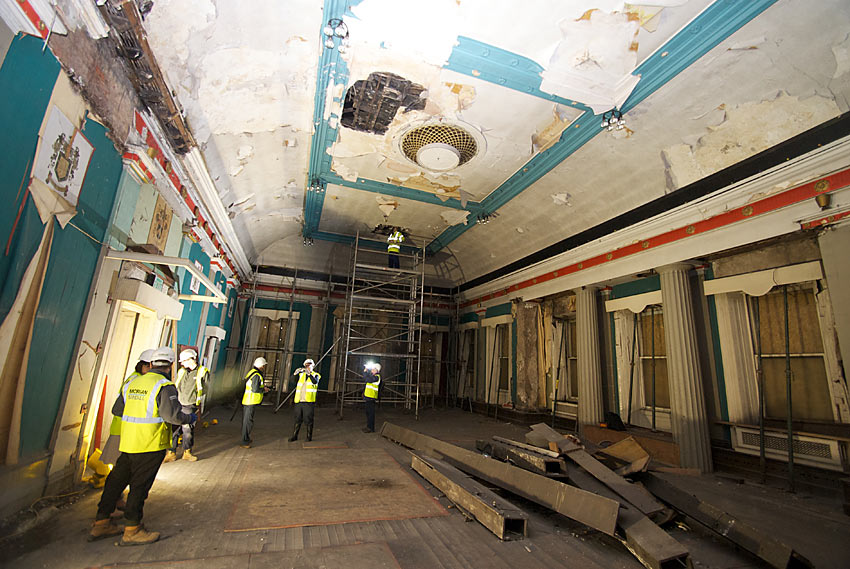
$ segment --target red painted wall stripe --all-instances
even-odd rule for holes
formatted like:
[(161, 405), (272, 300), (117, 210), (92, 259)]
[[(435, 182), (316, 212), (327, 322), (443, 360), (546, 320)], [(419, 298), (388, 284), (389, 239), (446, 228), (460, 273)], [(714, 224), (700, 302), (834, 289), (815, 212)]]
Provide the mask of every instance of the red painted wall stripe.
[(48, 27), (28, 0), (17, 0), (18, 4), (25, 15), (35, 27), (42, 39), (46, 39), (49, 33)]
[[(850, 168), (829, 176), (786, 190), (737, 208), (694, 223), (659, 234), (629, 245), (625, 246), (523, 281), (507, 288), (487, 294), (461, 304), (461, 309), (501, 297), (509, 293), (517, 291), (605, 263), (616, 259), (620, 259), (664, 245), (685, 239), (692, 236), (725, 227), (811, 199), (819, 194), (847, 187), (850, 183)], [(849, 211), (804, 224), (800, 228), (805, 229), (832, 222), (850, 215)]]

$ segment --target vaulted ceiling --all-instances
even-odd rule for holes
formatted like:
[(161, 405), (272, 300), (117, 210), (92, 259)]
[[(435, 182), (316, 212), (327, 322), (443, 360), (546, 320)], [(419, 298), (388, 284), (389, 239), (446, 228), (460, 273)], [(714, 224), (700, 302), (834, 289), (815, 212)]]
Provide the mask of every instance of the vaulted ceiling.
[[(847, 111), (850, 98), (850, 4), (843, 0), (650, 0), (633, 4), (611, 0), (431, 0), (424, 2), (393, 0), (252, 0), (248, 2), (186, 0), (154, 3), (144, 22), (150, 44), (185, 114), (245, 254), (252, 264), (340, 274), (348, 272), (351, 238), (358, 233), (382, 242), (371, 230), (382, 223), (401, 227), (433, 256), (432, 284), (458, 285), (491, 272), (726, 168)], [(600, 127), (614, 109), (623, 117), (611, 130)]]

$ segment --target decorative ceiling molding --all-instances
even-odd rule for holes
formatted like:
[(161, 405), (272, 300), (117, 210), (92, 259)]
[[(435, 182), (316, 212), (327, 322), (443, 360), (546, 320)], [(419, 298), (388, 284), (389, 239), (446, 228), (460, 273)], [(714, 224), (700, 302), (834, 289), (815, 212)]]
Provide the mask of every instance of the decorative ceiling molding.
[[(623, 105), (623, 113), (631, 109), (775, 2), (777, 0), (731, 0), (724, 2), (714, 2), (641, 64), (633, 74), (640, 75), (641, 80)], [(600, 132), (598, 117), (587, 111), (563, 132), (560, 140), (548, 150), (534, 157), (481, 202), (481, 210), (492, 214), (566, 159)], [(532, 76), (527, 59), (517, 55), (510, 59), (504, 54), (500, 53), (493, 57), (494, 52), (477, 45), (477, 61), (475, 47), (467, 47), (458, 60), (464, 62), (455, 71), (519, 90), (532, 95), (554, 100), (539, 89), (540, 79)], [(476, 224), (449, 227), (428, 245), (427, 252), (432, 254), (442, 249)], [(508, 69), (519, 69), (507, 75), (498, 75), (504, 66), (492, 66), (491, 59), (508, 60)], [(487, 68), (487, 73), (481, 73), (475, 64)], [(562, 100), (572, 105), (572, 101)], [(510, 65), (515, 60), (517, 65)]]
[[(683, 209), (675, 214), (682, 217), (697, 216), (699, 220), (654, 234), (650, 224), (630, 228), (609, 236), (604, 243), (628, 241), (629, 245), (609, 249), (556, 268), (538, 267), (536, 271), (530, 269), (514, 275), (503, 284), (489, 283), (489, 287), (500, 287), (492, 292), (476, 296), (475, 288), (471, 292), (472, 298), (462, 302), (461, 308), (478, 307), (497, 299), (501, 302), (517, 296), (527, 299), (536, 298), (579, 285), (559, 286), (555, 284), (558, 280), (607, 265), (615, 265), (620, 261), (641, 257), (647, 259), (645, 269), (659, 265), (657, 255), (650, 261), (646, 254), (667, 246), (680, 244), (684, 247), (678, 255), (680, 261), (698, 253), (684, 244), (687, 240), (702, 237), (709, 233), (733, 228), (738, 235), (744, 235), (743, 224), (757, 223), (766, 216), (786, 210), (789, 223), (785, 224), (774, 222), (767, 228), (774, 236), (794, 231), (797, 224), (793, 221), (799, 214), (790, 206), (817, 207), (813, 202), (815, 195), (826, 192), (844, 192), (850, 187), (850, 168), (848, 168), (754, 201), (748, 201), (748, 197), (758, 193), (762, 187), (769, 193), (771, 187), (775, 188), (777, 177), (768, 175), (741, 185), (733, 190), (733, 195), (721, 191), (714, 199), (716, 209), (726, 211), (706, 217), (703, 211), (711, 211), (711, 205), (706, 202)], [(850, 140), (833, 146), (833, 152), (846, 158)], [(727, 248), (722, 240), (714, 238), (715, 252)], [(626, 275), (632, 271), (622, 268), (606, 278)], [(671, 223), (660, 216), (653, 222), (656, 227)], [(576, 281), (585, 284), (606, 280), (589, 278)], [(795, 176), (795, 172), (780, 171), (785, 179)], [(572, 257), (582, 253), (573, 251)], [(478, 290), (487, 288), (484, 284)]]
[[(354, 189), (376, 193), (455, 209), (477, 212), (480, 207), (479, 202), (467, 201), (465, 207), (461, 201), (455, 198), (441, 199), (434, 193), (413, 189), (398, 185), (361, 178), (357, 178), (356, 182), (345, 179), (333, 173), (325, 173), (320, 176), (321, 180), (327, 184), (332, 184)], [(314, 232), (313, 237), (317, 237)]]

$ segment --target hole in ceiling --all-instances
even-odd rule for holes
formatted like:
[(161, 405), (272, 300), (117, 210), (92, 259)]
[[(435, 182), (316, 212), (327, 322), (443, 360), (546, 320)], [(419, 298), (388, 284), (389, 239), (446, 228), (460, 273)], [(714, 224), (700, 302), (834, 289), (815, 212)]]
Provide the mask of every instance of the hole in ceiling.
[(442, 171), (450, 170), (464, 164), (473, 158), (478, 152), (478, 145), (473, 135), (459, 126), (442, 123), (425, 125), (412, 129), (404, 134), (400, 146), (403, 153), (412, 161), (429, 170)]
[(377, 72), (370, 74), (366, 80), (356, 81), (348, 90), (345, 97), (341, 121), (342, 126), (356, 130), (380, 134), (384, 134), (401, 106), (406, 111), (424, 109), (426, 92), (424, 87), (392, 73)]

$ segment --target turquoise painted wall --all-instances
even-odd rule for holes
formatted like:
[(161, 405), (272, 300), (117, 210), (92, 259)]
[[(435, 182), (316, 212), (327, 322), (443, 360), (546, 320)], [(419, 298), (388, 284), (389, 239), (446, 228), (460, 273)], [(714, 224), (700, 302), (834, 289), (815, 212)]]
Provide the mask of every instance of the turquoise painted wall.
[(110, 247), (119, 250), (125, 250), (132, 223), (137, 201), (140, 193), (141, 185), (125, 170), (121, 175), (112, 222), (109, 231), (108, 243)]
[[(236, 288), (232, 288), (227, 291), (228, 303), (222, 306), (222, 310), (227, 311), (225, 317), (224, 323), (221, 327), (227, 332), (227, 336), (224, 341), (219, 352), (217, 367), (218, 370), (224, 370), (226, 365), (227, 356), (228, 350), (225, 348), (230, 344), (231, 334), (239, 334), (240, 330), (233, 330), (233, 322), (236, 311), (236, 304), (238, 295)], [(227, 308), (232, 305), (234, 306), (232, 311)]]
[[(82, 323), (86, 303), (96, 267), (101, 245), (70, 225), (63, 230), (57, 224), (47, 271), (34, 326), (24, 394), (21, 427), (21, 456), (48, 448), (53, 427), (62, 399), (67, 371), (71, 365), (78, 331)], [(105, 127), (94, 121), (87, 121), (83, 132), (95, 148), (77, 204), (77, 213), (72, 222), (81, 230), (102, 242), (106, 238), (110, 216), (123, 166), (120, 155), (107, 137)]]
[[(0, 234), (12, 237), (8, 242), (9, 252), (0, 257), (0, 278), (3, 282), (0, 298), (0, 317), (6, 317), (17, 293), (21, 278), (40, 242), (44, 229), (32, 200), (21, 188), (21, 180), (28, 176), (34, 157), (38, 134), (60, 67), (49, 51), (42, 53), (43, 41), (29, 36), (17, 36), (13, 41), (0, 69), (0, 91), (3, 95), (0, 111), (0, 142), (4, 150), (0, 155), (0, 193), (8, 207), (0, 209)], [(38, 454), (47, 450), (65, 386), (67, 371), (72, 364), (72, 356), (101, 245), (70, 225), (63, 229), (56, 224), (51, 252), (39, 305), (35, 319), (23, 398), (20, 446), (20, 457)], [(122, 168), (121, 160), (103, 126), (94, 121), (86, 121), (83, 132), (95, 148), (79, 198), (78, 211), (72, 223), (99, 241), (104, 241)]]
[(511, 314), (511, 301), (503, 304), (498, 305), (487, 308), (485, 313), (484, 318), (491, 318), (491, 317), (507, 315)]
[(459, 321), (460, 324), (471, 322), (477, 322), (479, 319), (477, 313), (473, 312), (469, 312), (460, 316)]
[[(184, 308), (182, 317), (177, 326), (177, 343), (185, 345), (198, 345), (198, 330), (205, 303), (200, 301), (183, 301)], [(203, 251), (200, 245), (185, 238), (181, 249), (180, 256), (193, 262), (198, 261), (203, 267), (202, 271), (207, 275), (209, 270), (209, 258)], [(196, 294), (190, 290), (192, 275), (185, 268), (178, 269), (180, 281), (180, 294)], [(198, 294), (212, 294), (207, 291), (205, 286), (201, 284)]]
[[(5, 318), (15, 298), (22, 275), (39, 244), (42, 226), (31, 200), (21, 185), (31, 169), (38, 140), (38, 133), (61, 65), (49, 52), (41, 54), (42, 41), (29, 36), (16, 36), (12, 42), (0, 69), (0, 92), (2, 96), (0, 107), (0, 138), (3, 150), (0, 154), (0, 193), (4, 207), (0, 208), (0, 248), (4, 253), (0, 257), (0, 318)], [(21, 215), (13, 236), (11, 231), (20, 210)], [(10, 253), (5, 255), (8, 244)]]
[(660, 290), (660, 275), (653, 275), (648, 277), (628, 282), (613, 286), (610, 298), (613, 299), (626, 297)]

